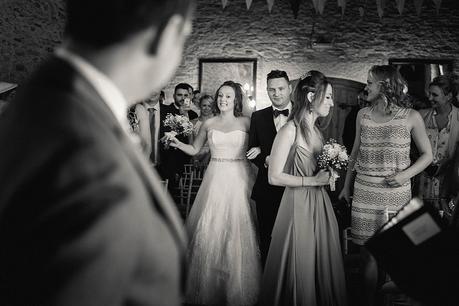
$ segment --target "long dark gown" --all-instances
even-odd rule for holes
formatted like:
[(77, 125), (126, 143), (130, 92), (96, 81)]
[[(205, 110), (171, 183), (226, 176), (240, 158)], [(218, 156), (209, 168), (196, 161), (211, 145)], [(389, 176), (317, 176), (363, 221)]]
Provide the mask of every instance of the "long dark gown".
[[(324, 187), (286, 187), (272, 234), (272, 239), (263, 276), (261, 292), (261, 305), (317, 306), (347, 305), (345, 279), (338, 227), (330, 199)], [(313, 176), (317, 171), (317, 160), (311, 152), (295, 143), (291, 148), (285, 170), (290, 174), (297, 176)]]

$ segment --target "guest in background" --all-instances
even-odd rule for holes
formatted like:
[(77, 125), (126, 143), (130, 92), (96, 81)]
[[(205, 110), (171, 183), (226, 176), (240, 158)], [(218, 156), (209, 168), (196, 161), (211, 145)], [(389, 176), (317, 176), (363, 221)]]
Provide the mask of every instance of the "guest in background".
[(149, 98), (136, 104), (129, 109), (128, 114), (128, 119), (134, 133), (138, 135), (141, 147), (144, 153), (151, 161), (156, 166), (156, 161), (155, 156), (157, 155), (157, 151), (155, 151), (158, 146), (159, 122), (159, 110), (160, 106), (159, 99), (159, 93), (152, 93)]
[[(192, 121), (193, 125), (193, 133), (189, 142), (192, 143), (197, 136), (202, 125), (206, 120), (213, 117), (214, 115), (215, 104), (212, 96), (208, 95), (203, 95), (199, 100), (200, 116)], [(192, 157), (192, 161), (206, 167), (210, 160), (210, 150), (207, 140), (198, 153)]]
[(217, 115), (205, 121), (191, 146), (173, 138), (171, 145), (188, 154), (193, 155), (200, 151), (205, 142), (209, 142), (212, 157), (186, 223), (187, 231), (191, 240), (189, 246), (189, 267), (187, 285), (186, 302), (195, 305), (251, 306), (257, 303), (261, 273), (261, 268), (256, 231), (256, 222), (250, 206), (250, 194), (254, 179), (254, 174), (245, 156), (248, 140), (249, 119), (242, 116), (243, 93), (240, 85), (228, 80), (222, 84), (217, 91), (215, 98), (217, 102)]
[(451, 198), (448, 204), (449, 208), (452, 212), (452, 216), (450, 222), (453, 227), (459, 228), (459, 187), (458, 189), (459, 183), (459, 142), (456, 146), (456, 151), (454, 155), (454, 160), (453, 165), (449, 174), (449, 178), (450, 184), (448, 185), (449, 189), (449, 193), (451, 194)]
[(181, 306), (186, 240), (180, 218), (155, 171), (131, 140), (126, 111), (132, 105), (167, 84), (181, 61), (184, 42), (191, 31), (193, 1), (175, 0), (152, 1), (148, 0), (66, 0), (65, 42), (35, 72), (10, 105), (0, 123), (0, 246), (0, 305), (134, 305)]
[[(426, 133), (424, 122), (417, 111), (410, 109), (405, 98), (406, 84), (396, 68), (388, 65), (382, 66), (373, 66), (368, 73), (367, 85), (365, 89), (368, 93), (367, 98), (371, 105), (360, 110), (357, 116), (356, 125), (356, 135), (349, 163), (344, 186), (339, 197), (350, 203), (350, 192), (352, 181), (354, 185), (352, 206), (351, 229), (353, 242), (361, 246), (387, 221), (385, 212), (398, 210), (411, 199), (411, 186), (410, 179), (425, 169), (432, 160), (432, 153)], [(378, 271), (376, 261), (365, 249), (361, 247), (362, 265), (365, 288), (365, 305), (372, 306), (374, 302), (378, 278)], [(411, 137), (414, 141), (421, 155), (413, 165), (410, 160), (410, 153)], [(357, 173), (354, 183), (353, 173), (354, 169)]]
[[(176, 149), (167, 147), (159, 144), (158, 153), (159, 151), (157, 168), (162, 178), (168, 180), (168, 188), (173, 196), (178, 196), (179, 179), (183, 175), (184, 165), (190, 161), (189, 156), (181, 151)], [(191, 86), (186, 83), (178, 83), (174, 90), (174, 103), (169, 105), (160, 106), (160, 125), (158, 138), (162, 139), (166, 132), (170, 131), (170, 128), (164, 126), (164, 121), (167, 115), (168, 114), (177, 115), (177, 114), (186, 116), (190, 120), (196, 119), (198, 117), (196, 113), (190, 109), (191, 101), (190, 90)], [(185, 143), (189, 142), (188, 137), (181, 135), (176, 138)]]
[(201, 111), (200, 104), (201, 93), (200, 90), (194, 90), (192, 93), (192, 97), (191, 102), (192, 100), (191, 108), (194, 112), (198, 114), (199, 117)]
[(452, 215), (448, 205), (450, 198), (449, 189), (445, 184), (450, 183), (446, 175), (453, 165), (454, 155), (459, 137), (459, 109), (451, 104), (456, 95), (456, 89), (452, 80), (449, 76), (438, 76), (429, 84), (429, 101), (432, 107), (419, 111), (424, 121), (432, 150), (433, 156), (433, 162), (417, 178), (418, 194), (425, 202), (430, 204), (446, 214)]
[(324, 141), (318, 126), (317, 118), (328, 116), (333, 105), (333, 92), (331, 84), (320, 71), (309, 71), (299, 82), (296, 88), (292, 114), (286, 124), (280, 129), (275, 138), (271, 153), (268, 176), (270, 184), (285, 187), (278, 214), (275, 223), (263, 276), (260, 305), (267, 306), (290, 306), (323, 305), (332, 306), (347, 305), (345, 280), (338, 226), (331, 201), (324, 186), (329, 184), (330, 175), (328, 171), (318, 169), (316, 157), (320, 154)]
[(161, 90), (160, 92), (159, 99), (159, 103), (162, 104), (160, 105), (165, 104), (166, 100), (166, 96), (164, 90)]
[(256, 206), (260, 239), (260, 247), (262, 263), (264, 267), (271, 239), (271, 234), (277, 214), (282, 195), (284, 191), (284, 187), (271, 185), (268, 181), (268, 173), (270, 154), (275, 137), (280, 128), (286, 123), (292, 108), (291, 96), (292, 88), (289, 82), (289, 77), (285, 71), (273, 70), (267, 76), (267, 92), (272, 105), (268, 107), (253, 113), (251, 119), (249, 143), (249, 149), (246, 156), (258, 167), (258, 174), (253, 188), (251, 197), (256, 202)]

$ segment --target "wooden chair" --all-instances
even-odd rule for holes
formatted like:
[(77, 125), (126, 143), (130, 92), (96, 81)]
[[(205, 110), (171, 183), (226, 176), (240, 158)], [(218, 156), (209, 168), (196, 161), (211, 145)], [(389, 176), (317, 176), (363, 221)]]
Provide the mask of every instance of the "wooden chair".
[(346, 227), (342, 232), (342, 249), (343, 255), (348, 255), (349, 253), (349, 242), (352, 241), (351, 232), (351, 227)]
[(188, 187), (187, 193), (186, 206), (186, 217), (188, 216), (191, 206), (198, 192), (201, 185), (205, 170), (205, 167), (202, 167), (198, 165), (197, 164), (194, 168), (193, 166), (192, 174), (190, 178), (190, 183)]
[(162, 182), (164, 189), (165, 187), (166, 192), (168, 189), (168, 179), (164, 179), (166, 180), (161, 180), (161, 184)]
[(179, 201), (180, 207), (184, 207), (186, 204), (188, 191), (190, 184), (191, 178), (193, 174), (193, 164), (185, 164), (184, 167), (184, 171), (179, 181)]

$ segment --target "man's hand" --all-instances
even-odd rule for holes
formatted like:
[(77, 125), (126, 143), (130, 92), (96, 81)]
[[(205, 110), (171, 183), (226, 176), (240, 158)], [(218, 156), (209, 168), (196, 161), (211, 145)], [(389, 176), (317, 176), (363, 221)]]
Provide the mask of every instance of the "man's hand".
[(269, 162), (270, 156), (268, 156), (270, 155), (266, 156), (264, 164), (265, 168), (268, 168), (269, 166)]
[(256, 158), (261, 152), (261, 148), (259, 147), (254, 147), (249, 150), (248, 150), (246, 154), (247, 158), (247, 159), (252, 160)]
[(185, 98), (183, 101), (182, 105), (180, 107), (180, 113), (184, 115), (187, 114), (188, 111), (191, 110), (191, 100), (189, 98)]

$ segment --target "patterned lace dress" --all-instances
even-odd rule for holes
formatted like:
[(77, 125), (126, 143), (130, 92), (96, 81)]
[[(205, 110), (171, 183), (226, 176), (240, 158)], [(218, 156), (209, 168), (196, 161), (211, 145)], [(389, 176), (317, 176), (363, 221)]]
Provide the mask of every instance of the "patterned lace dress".
[(355, 167), (357, 174), (354, 185), (354, 193), (352, 205), (352, 214), (351, 229), (353, 241), (357, 244), (362, 245), (387, 221), (387, 211), (397, 211), (411, 199), (411, 184), (409, 179), (403, 186), (393, 188), (388, 186), (383, 179), (387, 176), (392, 175), (404, 170), (410, 166), (410, 151), (411, 137), (407, 122), (410, 109), (400, 108), (392, 119), (383, 123), (375, 122), (372, 118), (372, 108), (364, 108), (361, 120), (360, 146)]

